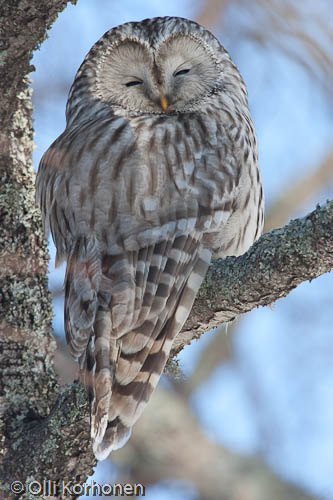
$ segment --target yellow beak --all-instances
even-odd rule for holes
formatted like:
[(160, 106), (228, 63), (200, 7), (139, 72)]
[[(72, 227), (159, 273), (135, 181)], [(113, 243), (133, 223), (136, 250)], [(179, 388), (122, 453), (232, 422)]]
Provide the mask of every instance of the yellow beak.
[(160, 104), (163, 111), (166, 112), (168, 108), (168, 102), (165, 96), (163, 95), (161, 95), (160, 98)]

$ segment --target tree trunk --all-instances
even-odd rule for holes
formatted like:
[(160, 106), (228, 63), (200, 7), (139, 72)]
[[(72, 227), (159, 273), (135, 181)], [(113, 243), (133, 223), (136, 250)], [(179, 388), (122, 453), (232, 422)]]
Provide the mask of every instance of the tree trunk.
[[(0, 456), (0, 487), (4, 492), (5, 498), (9, 498), (10, 481), (19, 480), (24, 483), (27, 477), (56, 479), (66, 477), (73, 479), (73, 470), (82, 482), (92, 470), (95, 461), (90, 451), (88, 410), (84, 391), (78, 387), (73, 388), (70, 398), (59, 397), (59, 389), (53, 369), (52, 358), (56, 345), (51, 332), (52, 307), (46, 275), (48, 258), (41, 222), (40, 211), (35, 205), (35, 176), (32, 165), (33, 137), (31, 91), (27, 74), (31, 71), (30, 62), (32, 52), (45, 38), (47, 29), (66, 5), (66, 1), (40, 1), (28, 2), (26, 8), (22, 9), (23, 2), (10, 0), (0, 2), (1, 33), (0, 48), (0, 174), (0, 222), (1, 226), (0, 243), (0, 355), (1, 359), (0, 404), (1, 451)], [(65, 427), (57, 412), (59, 404), (63, 407), (61, 414), (65, 409), (66, 423), (71, 422), (70, 428)], [(65, 439), (68, 446), (62, 446)]]

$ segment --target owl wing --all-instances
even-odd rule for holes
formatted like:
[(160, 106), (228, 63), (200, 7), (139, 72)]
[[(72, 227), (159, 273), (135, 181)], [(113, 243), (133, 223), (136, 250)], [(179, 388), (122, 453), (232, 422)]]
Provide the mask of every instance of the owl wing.
[[(58, 251), (58, 260), (67, 259), (65, 286), (65, 327), (67, 340), (73, 357), (80, 362), (82, 380), (88, 389), (91, 406), (91, 430), (96, 458), (105, 459), (111, 451), (123, 445), (129, 437), (131, 428), (140, 415), (159, 379), (168, 357), (173, 340), (185, 322), (211, 259), (211, 252), (202, 244), (203, 236), (209, 229), (221, 225), (229, 216), (235, 189), (229, 184), (225, 198), (217, 196), (213, 184), (226, 174), (215, 169), (219, 162), (216, 144), (198, 150), (197, 127), (188, 128), (181, 139), (176, 127), (177, 140), (185, 145), (186, 161), (182, 162), (170, 148), (165, 149), (165, 138), (156, 126), (154, 164), (143, 163), (139, 142), (124, 120), (117, 117), (98, 124), (100, 134), (93, 133), (91, 124), (63, 133), (43, 157), (37, 181), (37, 195), (41, 205), (46, 229), (50, 227)], [(157, 208), (153, 195), (159, 189), (160, 195)], [(175, 143), (169, 128), (168, 141)]]
[(190, 234), (183, 234), (124, 255), (98, 255), (96, 240), (77, 242), (67, 264), (65, 284), (65, 321), (66, 337), (72, 353), (80, 361), (82, 379), (88, 389), (91, 404), (93, 449), (99, 459), (105, 459), (111, 451), (123, 445), (129, 437), (131, 428), (142, 412), (157, 384), (169, 355), (173, 340), (184, 324), (210, 262), (211, 252), (201, 246), (202, 232), (194, 231)]

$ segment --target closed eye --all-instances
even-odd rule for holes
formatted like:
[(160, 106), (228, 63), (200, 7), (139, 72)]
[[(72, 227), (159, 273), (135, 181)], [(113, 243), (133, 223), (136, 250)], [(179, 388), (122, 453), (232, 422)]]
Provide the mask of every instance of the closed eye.
[(183, 69), (179, 71), (175, 73), (174, 72), (174, 76), (178, 76), (187, 74), (190, 70), (191, 69)]
[(134, 80), (132, 81), (131, 81), (125, 84), (127, 88), (128, 87), (132, 87), (133, 86), (142, 84), (142, 81)]

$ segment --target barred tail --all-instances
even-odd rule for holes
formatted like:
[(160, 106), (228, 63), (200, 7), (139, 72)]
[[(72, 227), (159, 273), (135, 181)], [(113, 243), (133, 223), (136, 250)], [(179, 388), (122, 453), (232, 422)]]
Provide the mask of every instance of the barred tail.
[[(92, 435), (94, 440), (93, 447), (96, 457), (100, 460), (106, 459), (110, 452), (124, 445), (130, 436), (132, 427), (143, 411), (157, 384), (162, 373), (170, 352), (174, 338), (178, 334), (187, 318), (193, 304), (196, 295), (210, 263), (211, 253), (207, 250), (202, 250), (195, 263), (184, 286), (180, 289), (178, 294), (169, 296), (164, 310), (151, 333), (152, 340), (140, 352), (133, 355), (126, 354), (122, 349), (122, 343), (119, 339), (115, 349), (103, 343), (106, 362), (108, 349), (113, 359), (110, 364), (113, 380), (112, 391), (110, 387), (109, 378), (110, 373), (102, 362), (102, 356), (100, 356), (101, 369), (97, 370), (97, 347), (96, 351), (96, 373), (104, 370), (109, 390), (107, 394), (105, 388), (98, 396), (97, 387), (99, 383), (96, 374), (95, 381), (95, 403), (92, 408)], [(138, 363), (135, 377), (130, 369)], [(164, 324), (161, 329), (161, 318), (164, 317)], [(115, 358), (115, 351), (119, 357), (117, 362)]]

